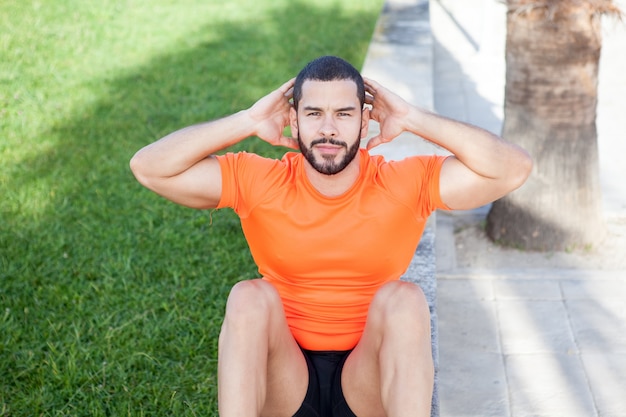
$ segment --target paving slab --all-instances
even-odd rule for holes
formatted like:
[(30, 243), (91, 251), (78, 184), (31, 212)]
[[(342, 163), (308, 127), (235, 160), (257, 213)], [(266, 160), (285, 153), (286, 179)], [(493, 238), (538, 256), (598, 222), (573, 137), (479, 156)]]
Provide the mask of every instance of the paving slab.
[(558, 281), (550, 280), (535, 280), (531, 281), (520, 279), (508, 279), (506, 280), (495, 280), (493, 284), (496, 299), (501, 300), (549, 300), (553, 301), (558, 300), (562, 300), (561, 288)]
[(500, 338), (498, 330), (498, 322), (495, 302), (486, 300), (482, 301), (471, 300), (467, 301), (456, 301), (453, 306), (440, 299), (438, 311), (440, 357), (448, 364), (456, 360), (453, 355), (447, 357), (447, 353), (453, 354), (458, 351), (486, 352), (501, 353)]
[(438, 292), (437, 296), (442, 305), (452, 307), (457, 303), (461, 301), (488, 300), (495, 300), (493, 285), (493, 281), (489, 280), (473, 280), (463, 278), (459, 279), (438, 279)]
[(626, 416), (626, 396), (625, 392), (626, 382), (626, 353), (597, 352), (595, 353), (582, 353), (582, 360), (590, 385), (599, 416), (608, 417), (619, 417)]
[(496, 307), (492, 282), (471, 280), (438, 280), (439, 358), (446, 365), (440, 368), (439, 383), (439, 394), (441, 405), (441, 415), (448, 417), (508, 416), (509, 407), (505, 372), (498, 331)]
[[(608, 299), (578, 300), (568, 300), (566, 304), (572, 327), (578, 346), (584, 352), (626, 353), (626, 300), (622, 299), (606, 298)], [(626, 373), (624, 377), (626, 383)]]
[(503, 354), (526, 354), (551, 352), (556, 353), (578, 353), (578, 348), (568, 321), (568, 313), (562, 301), (550, 301), (518, 300), (512, 301), (498, 302), (497, 308), (499, 321), (498, 322), (502, 344)]
[(564, 353), (539, 353), (523, 355), (507, 355), (505, 360), (508, 386), (510, 397), (512, 417), (553, 417), (557, 416), (578, 417), (589, 417), (597, 415), (593, 396), (589, 387), (586, 373), (578, 356)]
[(440, 371), (440, 410), (442, 416), (451, 417), (504, 417), (509, 416), (509, 407), (506, 378), (503, 362), (503, 357), (498, 353), (470, 350), (459, 350), (448, 354), (449, 345), (441, 343), (440, 354), (447, 358), (455, 359)]
[(606, 279), (582, 280), (565, 280), (560, 283), (564, 298), (570, 300), (599, 299), (597, 300), (611, 299), (626, 300), (626, 272), (623, 272), (625, 278), (619, 279)]

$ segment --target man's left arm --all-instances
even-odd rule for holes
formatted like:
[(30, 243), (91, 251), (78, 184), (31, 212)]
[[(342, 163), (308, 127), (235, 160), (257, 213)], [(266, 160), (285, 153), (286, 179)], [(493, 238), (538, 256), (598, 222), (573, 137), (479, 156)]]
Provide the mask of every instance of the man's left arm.
[(521, 186), (530, 174), (532, 167), (532, 161), (528, 153), (518, 146), (505, 141), (498, 136), (478, 127), (443, 117), (412, 105), (372, 80), (365, 79), (368, 93), (367, 102), (372, 105), (371, 117), (380, 123), (380, 134), (369, 141), (368, 148), (390, 141), (404, 131), (413, 133), (450, 151), (453, 155), (444, 162), (440, 177), (440, 193), (442, 201), (451, 209), (460, 210), (476, 208), (496, 200)]

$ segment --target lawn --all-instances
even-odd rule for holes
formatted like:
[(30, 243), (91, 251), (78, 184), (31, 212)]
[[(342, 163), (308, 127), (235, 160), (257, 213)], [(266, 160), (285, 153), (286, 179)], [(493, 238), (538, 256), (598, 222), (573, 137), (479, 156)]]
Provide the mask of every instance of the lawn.
[[(295, 0), (114, 0), (0, 1), (0, 416), (216, 416), (216, 347), (226, 296), (235, 282), (257, 276), (236, 216), (230, 210), (200, 211), (179, 207), (142, 188), (129, 173), (128, 161), (137, 149), (182, 126), (226, 115), (247, 106), (294, 75), (309, 59), (326, 54), (340, 55), (359, 67), (363, 61), (383, 0), (321, 0), (314, 2)], [(277, 158), (285, 151), (250, 137), (237, 147)]]

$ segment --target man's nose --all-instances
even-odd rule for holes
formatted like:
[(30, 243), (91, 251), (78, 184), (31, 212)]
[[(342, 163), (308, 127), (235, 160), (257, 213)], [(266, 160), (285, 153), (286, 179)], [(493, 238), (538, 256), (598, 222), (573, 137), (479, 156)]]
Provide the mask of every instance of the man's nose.
[(328, 137), (333, 137), (337, 135), (338, 131), (337, 132), (337, 127), (335, 121), (332, 116), (325, 116), (324, 119), (320, 129), (320, 134), (321, 132), (323, 136)]

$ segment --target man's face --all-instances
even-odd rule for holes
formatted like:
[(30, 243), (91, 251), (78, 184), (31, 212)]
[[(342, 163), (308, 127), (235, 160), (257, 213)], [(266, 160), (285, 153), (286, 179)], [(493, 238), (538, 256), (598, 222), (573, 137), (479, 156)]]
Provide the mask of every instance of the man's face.
[(292, 109), (291, 120), (292, 132), (296, 134), (302, 154), (314, 169), (323, 174), (332, 175), (339, 173), (353, 161), (358, 151), (360, 144), (360, 140), (367, 132), (367, 119), (364, 115), (357, 94), (357, 88), (354, 82), (350, 80), (330, 81), (317, 81), (307, 80), (302, 87), (302, 97), (299, 104), (297, 113)]

